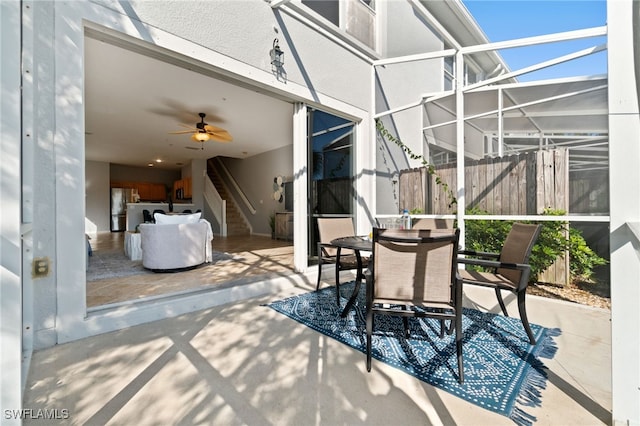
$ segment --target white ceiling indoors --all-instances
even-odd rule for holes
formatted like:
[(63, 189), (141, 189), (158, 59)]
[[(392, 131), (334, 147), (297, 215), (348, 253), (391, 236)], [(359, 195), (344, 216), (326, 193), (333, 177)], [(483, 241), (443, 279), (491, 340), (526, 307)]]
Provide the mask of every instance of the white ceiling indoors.
[[(218, 155), (240, 158), (244, 158), (292, 144), (292, 104), (264, 93), (225, 81), (201, 68), (191, 66), (191, 70), (184, 68), (180, 60), (134, 49), (125, 48), (90, 37), (85, 37), (85, 132), (86, 160), (145, 167), (152, 162), (156, 168), (179, 169), (194, 159), (207, 159)], [(227, 144), (211, 141), (202, 144), (192, 141), (189, 134), (175, 135), (168, 132), (184, 130), (183, 125), (195, 126), (200, 120), (198, 112), (206, 113), (205, 122), (226, 129), (235, 139)]]

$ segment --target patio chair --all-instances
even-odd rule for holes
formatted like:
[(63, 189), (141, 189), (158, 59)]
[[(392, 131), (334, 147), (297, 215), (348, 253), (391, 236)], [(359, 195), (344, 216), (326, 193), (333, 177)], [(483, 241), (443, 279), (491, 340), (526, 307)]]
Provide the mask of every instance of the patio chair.
[[(342, 237), (354, 236), (355, 232), (352, 220), (351, 218), (318, 218), (317, 222), (319, 234), (319, 240), (317, 244), (318, 262), (318, 276), (316, 290), (319, 290), (323, 264), (328, 263), (335, 265), (336, 299), (339, 306), (340, 302), (340, 293), (339, 288), (340, 282), (339, 275), (341, 271), (358, 269), (358, 263), (356, 254), (353, 250), (345, 249), (340, 249), (340, 255), (338, 258), (338, 248), (330, 244), (332, 240)], [(361, 257), (362, 267), (364, 268), (368, 266), (368, 257)], [(358, 280), (363, 271), (358, 271)]]
[(530, 271), (529, 259), (534, 245), (540, 233), (541, 225), (514, 223), (504, 242), (500, 253), (491, 253), (460, 250), (459, 255), (472, 256), (476, 258), (459, 258), (458, 262), (463, 264), (490, 268), (492, 272), (484, 272), (473, 270), (463, 269), (459, 271), (464, 284), (470, 284), (493, 288), (497, 297), (499, 304), (504, 315), (508, 315), (502, 296), (501, 291), (506, 290), (517, 294), (518, 308), (521, 320), (530, 342), (533, 346), (536, 342), (527, 319), (525, 300)]
[(454, 229), (454, 219), (430, 218), (420, 218), (413, 221), (412, 229)]
[(366, 272), (366, 355), (367, 371), (371, 371), (372, 336), (374, 328), (374, 314), (394, 315), (403, 317), (406, 338), (410, 337), (408, 321), (410, 317), (427, 317), (439, 319), (441, 323), (441, 337), (443, 337), (444, 321), (451, 320), (453, 326), (448, 329), (449, 334), (455, 330), (456, 349), (459, 382), (464, 383), (462, 348), (462, 284), (458, 278), (456, 261), (459, 237), (459, 229), (447, 231), (381, 229), (373, 228), (373, 246), (372, 265)]

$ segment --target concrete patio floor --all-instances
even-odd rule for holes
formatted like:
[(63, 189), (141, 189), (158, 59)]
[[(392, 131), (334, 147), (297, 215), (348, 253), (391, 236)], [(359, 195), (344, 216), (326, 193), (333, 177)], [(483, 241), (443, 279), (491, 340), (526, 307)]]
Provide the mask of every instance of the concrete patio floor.
[[(68, 410), (69, 418), (58, 420), (60, 424), (166, 425), (175, 424), (262, 425), (510, 425), (512, 420), (464, 401), (375, 360), (370, 374), (366, 372), (364, 354), (319, 333), (264, 306), (268, 302), (315, 289), (315, 274), (308, 274), (305, 283), (274, 294), (237, 302), (85, 339), (34, 352), (24, 397), (24, 409)], [(547, 385), (541, 396), (541, 407), (529, 407), (525, 410), (537, 418), (536, 425), (594, 425), (611, 423), (611, 344), (609, 311), (530, 295), (527, 300), (530, 321), (543, 326), (561, 329), (561, 335), (555, 338), (558, 350), (553, 360), (542, 359), (549, 369)], [(465, 306), (493, 312), (499, 312), (493, 291), (465, 286)], [(517, 309), (508, 297), (510, 313), (517, 317)], [(44, 424), (39, 420), (26, 420), (23, 424)]]

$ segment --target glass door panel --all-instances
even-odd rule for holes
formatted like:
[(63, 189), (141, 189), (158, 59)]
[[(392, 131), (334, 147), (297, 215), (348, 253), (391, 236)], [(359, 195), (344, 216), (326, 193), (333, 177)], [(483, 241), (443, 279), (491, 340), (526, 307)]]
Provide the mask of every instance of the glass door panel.
[(354, 126), (353, 122), (319, 110), (308, 109), (308, 127), (310, 131), (308, 135), (309, 153), (308, 163), (309, 173), (309, 219), (308, 230), (309, 252), (311, 259), (316, 257), (318, 236), (317, 225), (317, 217), (353, 217), (355, 199), (353, 167), (353, 136)]

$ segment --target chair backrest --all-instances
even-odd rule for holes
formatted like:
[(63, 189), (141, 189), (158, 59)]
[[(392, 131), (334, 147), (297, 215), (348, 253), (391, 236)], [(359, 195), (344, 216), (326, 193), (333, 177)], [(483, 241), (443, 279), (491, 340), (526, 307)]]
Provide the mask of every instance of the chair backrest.
[[(499, 258), (500, 262), (527, 264), (534, 245), (540, 233), (541, 225), (530, 224), (514, 223), (504, 242)], [(522, 271), (513, 269), (499, 268), (496, 271), (514, 283), (519, 283), (522, 276)]]
[[(350, 218), (318, 218), (317, 222), (319, 234), (319, 242), (327, 244), (331, 242), (334, 239), (342, 237), (353, 236), (355, 235), (355, 231), (352, 219)], [(337, 252), (336, 248), (327, 247), (325, 250), (326, 254), (330, 256), (335, 256)], [(341, 250), (341, 255), (353, 254), (353, 250), (346, 250)]]
[(459, 230), (402, 230), (373, 228), (373, 265), (374, 289), (373, 296), (376, 303), (406, 304), (423, 305), (431, 303), (441, 303), (454, 304), (454, 286), (456, 278), (456, 264), (459, 236)]
[(425, 230), (434, 229), (454, 229), (454, 219), (432, 218), (420, 218), (413, 221), (412, 229), (427, 229)]

